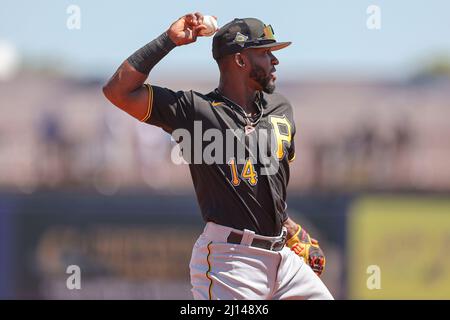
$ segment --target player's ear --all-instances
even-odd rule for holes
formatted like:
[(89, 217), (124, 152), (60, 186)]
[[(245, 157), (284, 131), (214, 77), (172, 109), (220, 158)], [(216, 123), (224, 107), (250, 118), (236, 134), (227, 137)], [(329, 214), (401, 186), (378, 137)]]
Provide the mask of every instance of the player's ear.
[(240, 54), (242, 53), (236, 53), (234, 57), (235, 62), (239, 67), (244, 68), (246, 65), (245, 60), (243, 55)]

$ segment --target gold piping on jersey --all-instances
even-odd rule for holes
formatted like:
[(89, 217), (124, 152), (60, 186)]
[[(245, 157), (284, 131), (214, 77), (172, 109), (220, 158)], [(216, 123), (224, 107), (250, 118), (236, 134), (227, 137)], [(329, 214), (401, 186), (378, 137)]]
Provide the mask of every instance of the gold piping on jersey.
[(208, 252), (207, 259), (208, 269), (206, 273), (206, 277), (209, 279), (210, 283), (208, 290), (208, 299), (211, 300), (212, 300), (212, 286), (213, 282), (211, 277), (210, 276), (211, 268), (211, 264), (209, 259), (211, 254), (210, 245), (212, 244), (212, 240), (207, 246)]
[(224, 104), (221, 102), (220, 102), (213, 101), (212, 103), (211, 101), (211, 105), (214, 107), (216, 107), (222, 105)]
[(151, 85), (149, 84), (144, 84), (148, 89), (148, 104), (147, 111), (145, 117), (140, 121), (145, 122), (150, 118), (150, 117), (152, 109), (153, 103), (153, 90)]
[(296, 157), (296, 153), (295, 152), (292, 158), (293, 159), (288, 159), (289, 163), (293, 162), (294, 161)]

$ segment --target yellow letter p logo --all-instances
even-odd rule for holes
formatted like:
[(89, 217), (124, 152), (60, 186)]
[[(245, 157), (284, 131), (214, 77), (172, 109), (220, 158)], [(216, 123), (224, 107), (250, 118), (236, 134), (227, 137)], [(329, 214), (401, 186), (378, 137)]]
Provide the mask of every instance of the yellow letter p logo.
[(277, 143), (277, 157), (280, 161), (284, 156), (283, 142), (291, 143), (292, 134), (291, 131), (291, 126), (289, 122), (285, 116), (274, 116), (272, 115), (268, 117), (271, 123), (276, 137)]

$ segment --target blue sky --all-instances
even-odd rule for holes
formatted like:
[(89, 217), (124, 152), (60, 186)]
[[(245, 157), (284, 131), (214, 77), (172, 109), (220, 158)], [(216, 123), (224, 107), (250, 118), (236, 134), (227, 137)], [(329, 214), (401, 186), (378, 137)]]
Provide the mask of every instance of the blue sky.
[[(42, 60), (54, 61), (62, 65), (71, 72), (103, 76), (111, 74), (114, 70), (129, 54), (167, 29), (172, 22), (185, 13), (196, 11), (217, 16), (221, 25), (236, 17), (256, 17), (273, 26), (277, 39), (293, 41), (293, 45), (276, 54), (280, 61), (279, 72), (292, 77), (300, 77), (324, 73), (358, 74), (396, 76), (410, 72), (424, 59), (438, 53), (450, 53), (450, 1), (440, 0), (417, 1), (395, 0), (367, 0), (265, 1), (185, 1), (156, 1), (52, 0), (29, 1), (19, 0), (3, 0), (0, 15), (0, 40), (7, 41), (15, 46), (19, 54), (38, 63)], [(211, 77), (218, 72), (211, 56), (211, 38), (201, 38), (197, 43), (175, 49), (154, 72), (169, 73), (184, 71), (199, 77)], [(68, 15), (65, 10), (71, 3), (81, 8), (81, 30), (68, 30), (66, 26)], [(369, 30), (366, 26), (367, 15), (366, 10), (369, 5), (378, 5), (381, 10), (381, 30)]]

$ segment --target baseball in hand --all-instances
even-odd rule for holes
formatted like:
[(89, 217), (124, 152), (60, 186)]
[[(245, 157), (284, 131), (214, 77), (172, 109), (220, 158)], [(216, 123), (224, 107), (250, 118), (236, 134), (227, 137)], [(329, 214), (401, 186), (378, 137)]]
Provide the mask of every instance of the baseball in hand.
[(207, 28), (208, 29), (201, 30), (199, 33), (200, 36), (212, 36), (218, 29), (217, 21), (215, 17), (209, 15), (205, 15), (203, 18), (203, 23)]

